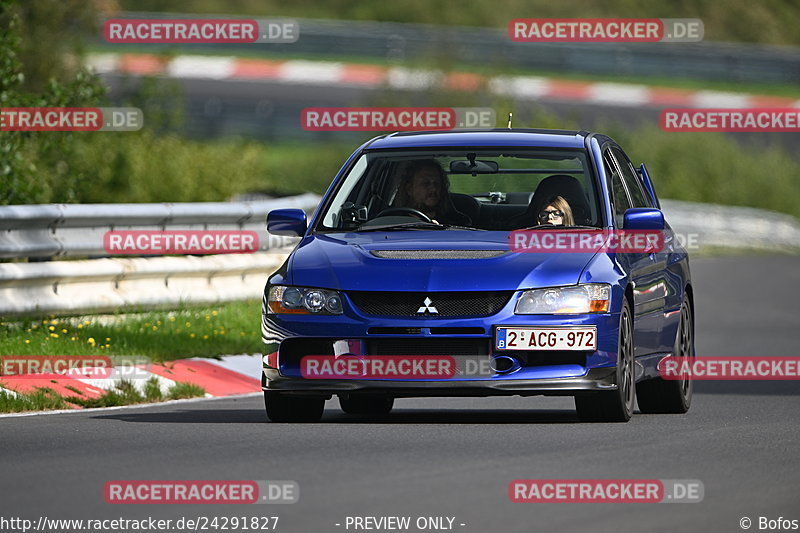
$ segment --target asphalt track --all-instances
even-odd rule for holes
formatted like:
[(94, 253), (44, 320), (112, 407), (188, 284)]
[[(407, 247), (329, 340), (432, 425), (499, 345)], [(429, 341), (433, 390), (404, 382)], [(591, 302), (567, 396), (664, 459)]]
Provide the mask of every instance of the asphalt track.
[[(692, 408), (687, 415), (637, 415), (627, 424), (583, 424), (576, 421), (570, 398), (451, 399), (400, 400), (388, 419), (348, 418), (330, 401), (321, 424), (266, 424), (260, 397), (227, 399), (124, 410), (0, 419), (0, 517), (115, 518), (279, 515), (279, 532), (343, 532), (346, 516), (412, 516), (455, 516), (454, 529), (462, 532), (613, 531), (741, 532), (740, 518), (749, 517), (757, 531), (759, 517), (800, 519), (800, 382), (707, 382), (698, 384)], [(796, 308), (800, 291), (800, 258), (793, 256), (729, 257), (693, 260), (697, 302), (697, 346), (699, 355), (796, 355), (800, 316)], [(104, 503), (102, 489), (106, 480), (189, 479), (296, 480), (300, 488), (300, 501), (292, 505), (112, 505)], [(509, 482), (521, 478), (699, 479), (705, 485), (704, 501), (690, 504), (544, 504), (510, 503), (507, 493)]]

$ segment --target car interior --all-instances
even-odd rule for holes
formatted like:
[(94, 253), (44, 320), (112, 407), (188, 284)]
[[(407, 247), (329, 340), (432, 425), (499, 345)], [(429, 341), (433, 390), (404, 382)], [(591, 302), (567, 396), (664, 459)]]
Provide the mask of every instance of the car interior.
[(351, 183), (349, 190), (338, 192), (323, 219), (328, 228), (350, 230), (421, 221), (398, 200), (403, 178), (416, 161), (433, 159), (440, 165), (447, 179), (449, 189), (446, 200), (450, 210), (454, 210), (470, 219), (468, 227), (476, 229), (510, 231), (539, 225), (536, 208), (549, 197), (560, 196), (566, 200), (571, 208), (575, 226), (598, 227), (600, 218), (595, 194), (585, 161), (572, 154), (541, 154), (520, 156), (516, 154), (480, 154), (472, 153), (443, 154), (436, 157), (415, 155), (398, 155), (373, 158), (365, 167), (357, 183)]

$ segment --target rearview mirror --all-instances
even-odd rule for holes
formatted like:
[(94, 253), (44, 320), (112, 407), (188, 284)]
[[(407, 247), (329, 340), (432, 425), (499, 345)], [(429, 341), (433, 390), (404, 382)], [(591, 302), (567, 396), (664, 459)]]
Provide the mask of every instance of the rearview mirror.
[(479, 160), (471, 161), (458, 160), (450, 162), (450, 174), (473, 174), (494, 173), (498, 173), (499, 166), (497, 162)]
[(306, 215), (304, 211), (300, 209), (291, 208), (289, 209), (277, 209), (269, 212), (267, 218), (267, 231), (272, 234), (276, 235), (293, 236), (301, 236), (305, 234), (307, 227)]

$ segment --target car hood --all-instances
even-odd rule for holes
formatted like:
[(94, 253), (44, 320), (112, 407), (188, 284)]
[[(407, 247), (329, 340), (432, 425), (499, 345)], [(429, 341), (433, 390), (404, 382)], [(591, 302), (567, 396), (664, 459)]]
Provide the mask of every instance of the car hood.
[[(348, 290), (377, 291), (451, 291), (506, 290), (575, 284), (594, 253), (522, 253), (509, 251), (507, 232), (484, 232), (453, 230), (410, 231), (319, 234), (306, 237), (294, 252), (289, 265), (289, 278), (292, 285)], [(467, 257), (458, 259), (440, 258), (406, 258), (401, 256), (418, 256), (432, 253), (443, 256)], [(490, 257), (492, 251), (501, 254)]]

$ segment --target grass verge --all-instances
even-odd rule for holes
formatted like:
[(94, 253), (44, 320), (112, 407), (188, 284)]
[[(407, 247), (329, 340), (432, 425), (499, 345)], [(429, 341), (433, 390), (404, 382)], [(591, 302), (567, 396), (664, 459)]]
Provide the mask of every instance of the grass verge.
[(205, 392), (203, 388), (189, 383), (179, 382), (170, 387), (166, 393), (162, 392), (157, 379), (152, 378), (143, 384), (142, 391), (138, 390), (132, 382), (123, 380), (117, 383), (113, 389), (107, 391), (101, 396), (97, 398), (81, 398), (77, 396), (61, 396), (51, 389), (47, 388), (40, 388), (36, 392), (28, 394), (0, 392), (0, 412), (9, 413), (18, 412), (69, 409), (73, 404), (86, 408), (112, 407), (145, 403), (154, 403), (168, 400), (181, 399), (204, 396)]
[(174, 310), (162, 310), (94, 317), (27, 318), (0, 322), (0, 355), (134, 355), (147, 356), (155, 362), (160, 362), (193, 357), (209, 357), (241, 353), (259, 353), (261, 349), (261, 300), (251, 300), (203, 307), (185, 307)]

